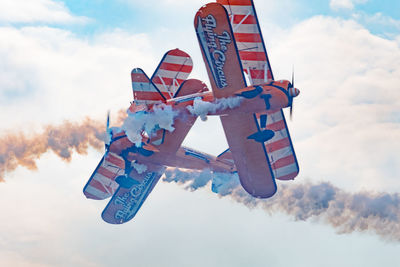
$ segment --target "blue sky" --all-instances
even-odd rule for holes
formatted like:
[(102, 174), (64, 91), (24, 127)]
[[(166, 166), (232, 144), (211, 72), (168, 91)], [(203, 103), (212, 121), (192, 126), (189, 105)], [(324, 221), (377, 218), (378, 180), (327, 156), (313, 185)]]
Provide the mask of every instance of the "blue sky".
[[(221, 198), (211, 192), (208, 186), (193, 192), (175, 183), (160, 182), (133, 221), (121, 226), (108, 225), (101, 220), (100, 214), (107, 201), (88, 201), (82, 194), (82, 189), (103, 153), (89, 147), (87, 154), (73, 153), (70, 161), (62, 161), (52, 150), (32, 157), (38, 167), (34, 171), (21, 166), (4, 173), (5, 182), (0, 184), (0, 209), (5, 219), (0, 222), (0, 266), (120, 266), (124, 264), (143, 266), (367, 266), (396, 266), (400, 264), (398, 235), (398, 225), (386, 225), (373, 216), (366, 218), (353, 218), (355, 223), (367, 222), (370, 229), (339, 233), (342, 225), (329, 219), (329, 210), (303, 221), (295, 219), (295, 210), (250, 208), (229, 197)], [(296, 101), (293, 121), (288, 122), (301, 170), (295, 181), (277, 183), (279, 189), (286, 185), (298, 186), (329, 182), (347, 196), (379, 194), (395, 198), (400, 190), (399, 136), (400, 78), (400, 3), (396, 1), (350, 0), (304, 1), (284, 0), (279, 2), (254, 0), (275, 78), (290, 79), (293, 64), (296, 72), (296, 84), (302, 92)], [(208, 1), (151, 0), (144, 2), (133, 0), (100, 1), (5, 0), (0, 3), (0, 70), (1, 141), (7, 136), (17, 137), (16, 144), (24, 139), (18, 138), (20, 131), (28, 136), (43, 132), (48, 125), (60, 125), (66, 120), (80, 122), (87, 116), (104, 122), (106, 113), (110, 108), (114, 124), (119, 110), (127, 108), (132, 97), (129, 74), (132, 67), (142, 67), (150, 76), (165, 51), (178, 47), (189, 53), (195, 62), (192, 78), (208, 79), (193, 30), (193, 17), (198, 8)], [(214, 154), (222, 152), (227, 146), (218, 118), (209, 118), (207, 122), (198, 121), (185, 141), (186, 145)], [(4, 143), (0, 147), (0, 163), (4, 156)], [(367, 211), (378, 207), (366, 207)]]

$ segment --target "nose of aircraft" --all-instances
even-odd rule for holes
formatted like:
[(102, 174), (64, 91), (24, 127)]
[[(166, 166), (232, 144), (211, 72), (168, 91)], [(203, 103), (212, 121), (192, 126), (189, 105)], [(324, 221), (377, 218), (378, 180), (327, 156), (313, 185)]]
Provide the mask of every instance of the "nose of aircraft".
[(291, 87), (289, 91), (289, 95), (292, 97), (295, 97), (299, 95), (300, 91), (299, 89), (292, 87)]

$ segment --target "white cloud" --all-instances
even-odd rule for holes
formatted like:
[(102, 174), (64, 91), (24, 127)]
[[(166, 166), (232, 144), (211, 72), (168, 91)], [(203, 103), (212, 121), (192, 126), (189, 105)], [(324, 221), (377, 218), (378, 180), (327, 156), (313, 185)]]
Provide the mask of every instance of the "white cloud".
[[(299, 24), (291, 29), (268, 34), (269, 54), (276, 80), (291, 77), (291, 65), (295, 65), (296, 85), (303, 91), (295, 103), (294, 123), (289, 123), (301, 168), (300, 177), (326, 178), (338, 186), (344, 186), (353, 190), (364, 188), (372, 190), (400, 190), (400, 184), (392, 184), (400, 170), (396, 152), (399, 148), (395, 136), (399, 134), (398, 114), (400, 99), (400, 90), (395, 90), (399, 83), (399, 43), (375, 36), (354, 21), (320, 17), (315, 17)], [(44, 123), (53, 123), (65, 119), (79, 119), (87, 114), (100, 120), (109, 108), (114, 115), (120, 108), (126, 108), (132, 98), (129, 73), (133, 67), (142, 67), (151, 75), (162, 53), (183, 43), (190, 54), (195, 54), (194, 63), (198, 73), (204, 73), (204, 66), (197, 54), (199, 50), (195, 38), (190, 45), (186, 37), (175, 37), (170, 47), (158, 40), (169, 40), (172, 31), (159, 32), (153, 35), (135, 35), (119, 30), (99, 35), (92, 40), (78, 38), (70, 32), (46, 27), (7, 28), (3, 27), (0, 32), (8, 41), (0, 43), (0, 67), (8, 72), (1, 81), (0, 93), (5, 95), (9, 92), (18, 92), (16, 96), (10, 96), (2, 103), (1, 128), (6, 129), (20, 128), (25, 131), (40, 127)], [(211, 140), (204, 143), (202, 137), (208, 133), (197, 133), (195, 127), (186, 144), (192, 146), (202, 143), (202, 149), (209, 147), (209, 152), (216, 153), (215, 148), (222, 152), (221, 143), (213, 144)], [(224, 140), (221, 130), (218, 135), (214, 140)]]
[(289, 124), (300, 164), (300, 177), (311, 177), (330, 181), (339, 186), (355, 191), (362, 189), (377, 190), (400, 191), (400, 184), (396, 180), (400, 172), (400, 159), (397, 155), (400, 148), (400, 143), (396, 140), (400, 134), (400, 127), (398, 115), (400, 108), (400, 91), (396, 89), (400, 83), (400, 48), (398, 42), (381, 38), (372, 34), (354, 21), (319, 17), (314, 17), (275, 37), (281, 41), (269, 50), (275, 78), (290, 77), (292, 63), (296, 68), (296, 86), (300, 88), (301, 94), (295, 101), (293, 122)]
[[(182, 191), (174, 185), (159, 184), (142, 208), (135, 221), (115, 228), (102, 222), (99, 214), (106, 203), (85, 200), (81, 192), (83, 185), (95, 167), (101, 155), (93, 152), (88, 156), (75, 156), (68, 166), (50, 154), (42, 157), (38, 165), (39, 172), (31, 172), (22, 168), (10, 173), (6, 183), (0, 185), (1, 212), (7, 218), (0, 222), (1, 263), (6, 265), (53, 266), (58, 264), (87, 266), (135, 264), (159, 265), (166, 262), (175, 265), (178, 260), (170, 258), (177, 250), (183, 255), (178, 264), (187, 265), (194, 263), (199, 266), (249, 264), (249, 258), (255, 267), (265, 264), (265, 251), (283, 251), (292, 255), (303, 254), (311, 250), (324, 259), (319, 262), (317, 257), (308, 258), (311, 267), (321, 265), (327, 255), (331, 260), (344, 259), (341, 254), (350, 253), (344, 244), (354, 242), (355, 236), (335, 236), (319, 225), (292, 223), (276, 214), (272, 218), (259, 211), (248, 212), (247, 208), (213, 197), (208, 191), (192, 193)], [(290, 78), (293, 63), (296, 71), (296, 85), (303, 91), (294, 104), (294, 121), (289, 125), (301, 168), (300, 177), (290, 183), (302, 183), (305, 177), (315, 180), (323, 180), (354, 191), (362, 189), (396, 191), (400, 190), (398, 179), (399, 169), (399, 89), (399, 56), (400, 36), (393, 41), (377, 37), (355, 22), (316, 16), (282, 32), (264, 32), (274, 73), (277, 79)], [(0, 74), (0, 95), (9, 95), (1, 99), (0, 128), (32, 131), (32, 124), (54, 123), (66, 118), (79, 119), (85, 115), (100, 117), (109, 107), (113, 111), (126, 106), (131, 99), (129, 71), (134, 67), (143, 67), (150, 76), (164, 51), (178, 46), (195, 55), (194, 63), (199, 73), (204, 70), (192, 27), (190, 23), (186, 34), (173, 34), (176, 29), (160, 31), (160, 35), (133, 34), (118, 30), (98, 35), (90, 40), (78, 37), (68, 31), (46, 27), (0, 28), (0, 33), (4, 38), (0, 45)], [(392, 260), (399, 246), (377, 243), (375, 238), (361, 238), (362, 248), (355, 246), (351, 254), (378, 264)], [(222, 129), (216, 130), (207, 123), (218, 121), (213, 119), (192, 130), (189, 145), (219, 152), (225, 149)], [(268, 257), (282, 266), (295, 265), (300, 257), (279, 257), (273, 252)], [(337, 242), (336, 251), (329, 246), (318, 246), (321, 239)], [(264, 249), (261, 257), (255, 249), (247, 250), (255, 245)], [(374, 252), (378, 244), (381, 253), (366, 253), (365, 247)], [(211, 257), (198, 257), (198, 250), (203, 252)], [(209, 137), (211, 128), (216, 132), (214, 137)]]
[(387, 16), (379, 12), (372, 15), (367, 14), (364, 12), (357, 12), (351, 15), (357, 21), (358, 21), (364, 25), (375, 25), (379, 26), (384, 27), (384, 30), (388, 30), (387, 27), (393, 27), (398, 33), (400, 30), (400, 20), (397, 20), (389, 16)]
[[(2, 111), (0, 115), (3, 129), (31, 127), (25, 124), (40, 123), (52, 123), (65, 119), (73, 119), (88, 115), (93, 116), (104, 115), (104, 120), (107, 109), (111, 109), (113, 116), (121, 108), (127, 108), (132, 98), (130, 79), (130, 70), (134, 67), (144, 67), (151, 74), (157, 63), (152, 50), (152, 46), (146, 34), (131, 34), (118, 30), (98, 35), (91, 40), (78, 38), (69, 31), (46, 27), (25, 27), (18, 29), (10, 27), (0, 27), (0, 33), (4, 41), (0, 43), (0, 69), (4, 70), (1, 75), (0, 88)], [(160, 53), (156, 58), (162, 57)]]
[(56, 1), (50, 0), (31, 0), (27, 1), (21, 0), (2, 0), (0, 3), (0, 22), (7, 23), (33, 23), (37, 22), (58, 23), (83, 23), (88, 21), (88, 18), (84, 17), (79, 17), (72, 14), (70, 12), (63, 2)]
[(369, 0), (330, 0), (330, 8), (334, 10), (338, 10), (342, 9), (346, 10), (352, 10), (356, 4), (361, 4), (366, 2)]

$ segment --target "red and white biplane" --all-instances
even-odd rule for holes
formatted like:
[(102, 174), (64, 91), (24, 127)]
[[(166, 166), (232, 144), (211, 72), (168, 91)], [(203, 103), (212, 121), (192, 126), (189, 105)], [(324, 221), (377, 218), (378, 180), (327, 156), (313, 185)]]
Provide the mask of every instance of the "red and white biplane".
[[(133, 218), (164, 172), (166, 167), (173, 167), (202, 170), (206, 168), (216, 172), (237, 172), (242, 186), (252, 196), (258, 198), (267, 198), (273, 196), (277, 190), (275, 179), (290, 180), (297, 176), (299, 169), (282, 108), (288, 107), (292, 108), (293, 100), (299, 93), (292, 82), (285, 80), (275, 81), (271, 69), (252, 0), (219, 0), (201, 7), (195, 17), (195, 28), (213, 91), (208, 90), (205, 84), (195, 79), (187, 79), (192, 69), (192, 61), (189, 55), (177, 48), (166, 53), (150, 79), (143, 70), (136, 68), (131, 73), (134, 100), (128, 110), (129, 116), (144, 116), (165, 110), (174, 111), (173, 130), (164, 128), (157, 124), (151, 129), (141, 129), (140, 138), (132, 140), (127, 131), (114, 127), (110, 128), (107, 119), (107, 132), (109, 136), (105, 154), (83, 190), (86, 197), (97, 200), (111, 198), (101, 217), (108, 223), (118, 224), (126, 222)], [(219, 115), (225, 132), (229, 148), (217, 157), (181, 146), (183, 141), (199, 115), (196, 110), (205, 103), (209, 108), (206, 115)]]

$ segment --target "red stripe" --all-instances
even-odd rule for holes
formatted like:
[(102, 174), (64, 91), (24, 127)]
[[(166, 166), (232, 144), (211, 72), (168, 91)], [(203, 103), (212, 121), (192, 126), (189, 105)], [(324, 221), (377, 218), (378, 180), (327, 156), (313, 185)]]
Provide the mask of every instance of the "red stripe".
[(180, 72), (190, 73), (192, 70), (193, 66), (190, 65), (176, 64), (164, 62), (160, 65), (160, 69), (164, 69), (164, 70)]
[(284, 121), (282, 120), (279, 121), (274, 123), (268, 124), (267, 125), (267, 129), (273, 130), (274, 131), (278, 131), (286, 128), (285, 125)]
[[(245, 16), (247, 15), (236, 15), (235, 13), (233, 21), (234, 24), (240, 24), (238, 23), (245, 24), (257, 24), (257, 20), (256, 20), (255, 16), (251, 15)], [(243, 19), (245, 20), (243, 21), (242, 21)], [(246, 17), (246, 19), (243, 18), (245, 18)]]
[(267, 78), (268, 80), (272, 80), (272, 73), (270, 69), (268, 69), (267, 74)]
[(101, 166), (100, 166), (97, 171), (97, 173), (98, 173), (108, 178), (113, 180), (115, 178), (116, 174), (109, 170)]
[(259, 61), (266, 61), (266, 56), (264, 52), (253, 52), (243, 51), (239, 51), (239, 53), (241, 60)]
[(265, 74), (264, 70), (250, 69), (250, 75), (252, 79), (264, 79), (264, 72)]
[[(102, 184), (98, 181), (94, 179), (92, 179), (90, 183), (90, 187), (91, 186), (102, 192), (107, 193), (105, 194), (109, 194)], [(106, 186), (109, 191), (112, 192), (111, 188), (108, 186)]]
[(289, 155), (289, 156), (282, 158), (276, 161), (276, 162), (271, 165), (273, 165), (272, 168), (275, 169), (276, 169), (287, 166), (294, 163), (295, 161), (295, 159), (293, 155)]
[(235, 5), (246, 6), (250, 6), (252, 5), (250, 0), (217, 0), (217, 3), (224, 5)]
[(141, 73), (131, 73), (131, 78), (132, 82), (138, 82), (145, 83), (149, 83), (149, 79), (147, 78), (145, 74)]
[(186, 53), (185, 52), (178, 49), (175, 49), (170, 51), (166, 54), (168, 55), (177, 56), (190, 58), (190, 56)]
[[(168, 86), (172, 84), (174, 79), (172, 78), (162, 77), (164, 83), (163, 84), (158, 76), (152, 79), (153, 83), (162, 85), (164, 84)], [(176, 79), (179, 84), (180, 85), (184, 80), (182, 79)]]
[(284, 138), (282, 139), (271, 143), (267, 143), (266, 146), (266, 148), (269, 154), (280, 149), (290, 146), (290, 142), (288, 138)]
[(113, 164), (121, 168), (122, 169), (126, 168), (125, 167), (124, 162), (125, 161), (115, 156), (110, 153), (109, 153), (106, 158), (105, 160), (108, 162)]
[(298, 172), (298, 171), (295, 172), (287, 175), (276, 177), (274, 178), (281, 180), (292, 180), (297, 176)]
[(254, 33), (234, 33), (235, 39), (238, 42), (245, 42), (256, 43), (260, 43), (262, 42), (260, 34)]
[[(146, 91), (135, 91), (134, 94), (134, 99), (137, 100), (151, 100), (156, 101), (160, 100), (162, 101), (165, 99), (159, 94), (161, 93), (157, 92), (151, 91), (152, 92)], [(170, 95), (166, 92), (161, 92), (167, 100), (168, 99), (170, 98)]]

